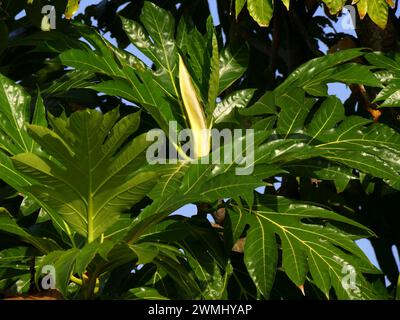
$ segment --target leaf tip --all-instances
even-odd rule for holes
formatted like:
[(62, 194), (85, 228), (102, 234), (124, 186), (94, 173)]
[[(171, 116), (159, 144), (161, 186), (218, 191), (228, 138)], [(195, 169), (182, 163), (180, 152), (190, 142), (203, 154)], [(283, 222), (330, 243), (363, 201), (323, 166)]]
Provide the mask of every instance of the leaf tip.
[(305, 292), (304, 285), (299, 285), (298, 287), (302, 293), (304, 297), (305, 296), (306, 296)]

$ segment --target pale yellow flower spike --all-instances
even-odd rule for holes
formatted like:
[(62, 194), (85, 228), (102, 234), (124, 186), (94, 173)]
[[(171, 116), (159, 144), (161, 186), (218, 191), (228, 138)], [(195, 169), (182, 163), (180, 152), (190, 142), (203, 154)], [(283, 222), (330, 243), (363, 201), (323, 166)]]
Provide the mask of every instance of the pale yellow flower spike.
[(183, 60), (181, 56), (179, 56), (179, 80), (181, 95), (191, 130), (193, 135), (194, 153), (195, 158), (202, 157), (208, 155), (210, 151), (210, 130), (208, 129), (205, 114), (203, 108), (200, 102), (193, 84), (192, 80)]

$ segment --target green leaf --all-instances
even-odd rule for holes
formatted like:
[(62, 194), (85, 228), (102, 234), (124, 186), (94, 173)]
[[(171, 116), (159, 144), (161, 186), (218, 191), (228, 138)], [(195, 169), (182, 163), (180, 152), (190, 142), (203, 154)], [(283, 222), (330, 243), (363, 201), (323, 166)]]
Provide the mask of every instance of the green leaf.
[(27, 231), (18, 225), (17, 223), (11, 216), (6, 209), (0, 207), (0, 231), (4, 232), (20, 237), (24, 241), (32, 245), (43, 253), (47, 253), (59, 249), (59, 245), (51, 239), (36, 237), (32, 235)]
[(246, 3), (246, 0), (236, 0), (235, 3), (235, 14), (236, 18), (237, 18)]
[(11, 186), (18, 190), (21, 186), (25, 186), (30, 184), (31, 183), (30, 179), (28, 179), (20, 174), (15, 170), (14, 170), (12, 162), (8, 155), (7, 155), (0, 151), (0, 165), (1, 179)]
[[(20, 191), (24, 188), (24, 193), (41, 206), (45, 206), (40, 200), (25, 190), (33, 183), (32, 179), (22, 174), (15, 169), (10, 156), (26, 152), (36, 152), (45, 156), (35, 141), (31, 138), (27, 132), (27, 125), (31, 123), (36, 125), (47, 126), (46, 114), (44, 104), (39, 92), (32, 115), (30, 105), (31, 98), (22, 87), (0, 74), (0, 103), (2, 106), (0, 113), (0, 150), (0, 173), (3, 180), (15, 189)], [(66, 231), (65, 226), (56, 212), (52, 212), (51, 217), (56, 226), (62, 230)]]
[(328, 86), (325, 84), (312, 84), (304, 87), (303, 88), (305, 91), (307, 93), (314, 96), (321, 97), (328, 96)]
[(89, 244), (86, 244), (82, 249), (81, 248), (79, 253), (76, 257), (75, 266), (74, 271), (80, 275), (84, 273), (86, 271), (87, 267), (94, 258), (99, 250), (101, 245), (97, 242), (93, 242)]
[[(31, 180), (23, 176), (15, 170), (9, 156), (25, 152), (39, 151), (38, 145), (34, 141), (26, 132), (26, 127), (27, 123), (31, 123), (46, 126), (47, 124), (44, 105), (39, 93), (33, 114), (30, 111), (30, 96), (25, 92), (23, 88), (0, 74), (0, 104), (2, 107), (0, 113), (0, 150), (0, 173), (3, 180), (17, 190), (30, 184)], [(34, 202), (35, 200), (31, 198), (32, 205), (35, 206)]]
[(229, 265), (224, 275), (222, 275), (219, 268), (214, 264), (214, 271), (211, 278), (208, 282), (206, 287), (202, 294), (205, 300), (220, 300), (227, 299), (228, 295), (227, 289), (228, 279), (232, 273), (232, 269), (231, 265)]
[(7, 152), (9, 154), (14, 155), (23, 152), (32, 151), (38, 147), (26, 131), (26, 123), (30, 123), (33, 118), (33, 123), (39, 123), (46, 124), (45, 112), (43, 104), (39, 95), (36, 105), (35, 114), (30, 114), (30, 97), (22, 87), (0, 74), (0, 104), (2, 107), (0, 113), (0, 148)]
[(224, 120), (228, 119), (231, 114), (236, 108), (241, 109), (245, 108), (250, 101), (254, 93), (255, 89), (246, 89), (238, 91), (232, 93), (226, 97), (220, 102), (217, 105), (213, 113), (213, 117), (216, 124), (217, 123), (224, 122)]
[(385, 0), (368, 0), (368, 14), (372, 21), (380, 27), (381, 29), (385, 29), (387, 24), (388, 16), (388, 11), (389, 7), (387, 1)]
[(341, 102), (338, 98), (332, 96), (327, 98), (321, 106), (314, 115), (312, 120), (306, 130), (306, 131), (312, 138), (312, 140), (318, 139), (319, 135), (325, 131), (333, 127), (345, 117), (344, 108)]
[(389, 101), (388, 100), (400, 90), (400, 81), (396, 80), (391, 80), (388, 85), (379, 92), (374, 101), (384, 101), (382, 105), (381, 106), (388, 104)]
[(53, 95), (62, 92), (68, 91), (73, 88), (82, 88), (86, 87), (90, 84), (89, 80), (94, 76), (93, 72), (89, 71), (74, 70), (67, 73), (63, 76), (54, 81), (50, 86), (43, 91), (43, 95)]
[(211, 17), (207, 18), (207, 31), (205, 35), (202, 35), (195, 27), (193, 23), (188, 17), (184, 16), (180, 21), (178, 28), (178, 32), (176, 41), (183, 54), (187, 67), (192, 75), (193, 80), (200, 92), (201, 97), (205, 106), (207, 113), (211, 113), (215, 106), (215, 101), (219, 92), (219, 58), (218, 45), (213, 24)]
[(276, 103), (282, 110), (279, 114), (278, 118), (277, 127), (277, 133), (283, 135), (286, 139), (289, 135), (298, 131), (303, 128), (306, 119), (311, 108), (314, 103), (314, 99), (305, 98), (305, 94), (303, 90), (297, 88), (293, 88), (288, 91), (278, 98), (277, 97)]
[(355, 116), (348, 117), (336, 128), (326, 131), (319, 136), (319, 144), (315, 147), (330, 152), (326, 156), (327, 159), (342, 163), (370, 174), (387, 180), (387, 182), (395, 187), (399, 181), (399, 174), (400, 170), (398, 162), (400, 155), (399, 143), (400, 141), (400, 135), (392, 129), (382, 124), (375, 124), (368, 127), (363, 126), (371, 121)]
[(381, 107), (399, 107), (400, 105), (400, 89), (398, 90), (397, 90), (388, 97), (380, 106)]
[(166, 272), (173, 280), (181, 294), (189, 298), (194, 299), (201, 294), (201, 290), (198, 284), (195, 280), (194, 276), (187, 264), (182, 260), (177, 260), (167, 255), (163, 255), (155, 259), (154, 263), (157, 267), (159, 269)]
[[(106, 39), (99, 34), (96, 30), (81, 24), (75, 23), (74, 26), (81, 35), (95, 48), (96, 52), (105, 58), (105, 60), (112, 60), (114, 59), (117, 64), (118, 68), (123, 70), (128, 73), (135, 71), (141, 72), (146, 69), (144, 63), (140, 59), (135, 56), (130, 54), (126, 51), (120, 49), (112, 44)], [(117, 73), (119, 69), (115, 68), (115, 63), (112, 63), (113, 68)], [(86, 42), (83, 47), (87, 49)]]
[(111, 80), (102, 82), (98, 84), (89, 87), (97, 91), (106, 93), (106, 94), (119, 96), (133, 102), (136, 102), (142, 104), (146, 110), (150, 113), (160, 126), (160, 127), (166, 131), (168, 130), (168, 122), (175, 119), (170, 105), (165, 101), (165, 97), (162, 96), (147, 72), (137, 76), (131, 77), (129, 81), (122, 79)]
[[(236, 170), (239, 168), (244, 171), (251, 170), (250, 166), (255, 164), (249, 160), (246, 164), (243, 158), (240, 162), (239, 159), (243, 155), (235, 154), (230, 164), (212, 164), (212, 156), (210, 156), (209, 164), (183, 162), (175, 165), (160, 165), (161, 168), (153, 167), (159, 173), (164, 172), (161, 177), (156, 187), (151, 191), (149, 195), (154, 201), (142, 211), (137, 220), (133, 222), (126, 236), (127, 241), (131, 243), (135, 242), (144, 232), (182, 206), (188, 203), (199, 202), (213, 202), (219, 199), (229, 197), (233, 194), (237, 196), (247, 196), (256, 188), (265, 185), (262, 179), (269, 177), (281, 171), (274, 166), (269, 170), (261, 170), (257, 167), (254, 174), (243, 174), (239, 179)], [(269, 132), (260, 132), (254, 139), (254, 146), (257, 147), (267, 136)], [(246, 141), (246, 137), (241, 137), (233, 140), (223, 147), (228, 148), (240, 143), (243, 145)], [(246, 148), (242, 149), (244, 155), (250, 155), (253, 145), (246, 143)], [(221, 152), (221, 150), (216, 150), (213, 152)]]
[(245, 109), (239, 110), (240, 115), (253, 116), (267, 114), (276, 114), (277, 110), (275, 106), (275, 96), (273, 92), (269, 91), (268, 91), (258, 100), (251, 106)]
[(157, 246), (153, 244), (149, 243), (138, 243), (140, 244), (131, 245), (130, 248), (134, 251), (138, 258), (137, 264), (144, 264), (152, 262), (157, 256), (159, 254), (159, 250)]
[(206, 69), (209, 66), (210, 73), (208, 81), (208, 105), (212, 111), (215, 107), (216, 99), (219, 93), (219, 54), (218, 43), (213, 24), (211, 16), (207, 21), (207, 34), (209, 34), (211, 39), (208, 42), (209, 50), (211, 52), (208, 64), (205, 65)]
[(275, 271), (277, 267), (278, 259), (278, 249), (274, 232), (271, 230), (266, 228), (261, 219), (257, 216), (247, 217), (246, 222), (250, 224), (250, 229), (247, 234), (246, 239), (244, 260), (248, 271), (254, 282), (257, 288), (265, 298), (269, 299), (269, 294), (273, 285), (275, 277)]
[(160, 83), (165, 86), (166, 92), (170, 93), (173, 92), (177, 97), (179, 96), (176, 84), (177, 68), (176, 69), (177, 59), (176, 48), (173, 35), (174, 35), (175, 25), (174, 19), (171, 14), (171, 13), (160, 8), (150, 2), (145, 2), (142, 10), (141, 20), (151, 38), (154, 42), (156, 46), (150, 58), (155, 60), (154, 62), (161, 68), (160, 77)]
[[(177, 101), (177, 91), (173, 94), (168, 90), (172, 87), (176, 89), (175, 84), (175, 79), (171, 84), (171, 79), (176, 76), (170, 74), (171, 70), (176, 70), (175, 66), (169, 67), (169, 60), (172, 56), (176, 60), (176, 51), (170, 52), (163, 59), (162, 48), (155, 47), (147, 37), (139, 24), (133, 21), (127, 19), (123, 19), (123, 26), (129, 37), (135, 40), (145, 37), (148, 45), (156, 57), (160, 57), (161, 61), (157, 66), (160, 70), (151, 71), (150, 69), (145, 69), (144, 64), (134, 56), (115, 47), (108, 41), (92, 30), (79, 25), (75, 26), (82, 35), (96, 50), (92, 50), (89, 46), (86, 50), (78, 49), (73, 49), (65, 51), (59, 56), (62, 63), (77, 69), (76, 73), (83, 72), (88, 79), (94, 72), (108, 75), (115, 78), (115, 80), (111, 80), (92, 85), (86, 83), (86, 87), (108, 94), (120, 96), (130, 101), (143, 105), (152, 115), (157, 121), (162, 128), (166, 128), (169, 120), (175, 119), (171, 109), (171, 102), (167, 101), (165, 94), (171, 99)], [(73, 87), (78, 87), (82, 86), (82, 80), (74, 82), (72, 78), (64, 86)], [(142, 42), (141, 44), (135, 43), (146, 55), (146, 47)], [(54, 91), (57, 87), (48, 89)], [(158, 26), (152, 26), (152, 30)], [(169, 70), (164, 70), (167, 66)]]
[(12, 159), (16, 167), (22, 174), (30, 177), (36, 181), (28, 190), (55, 212), (61, 215), (71, 228), (87, 238), (90, 243), (108, 229), (112, 224), (118, 220), (120, 214), (142, 199), (146, 193), (153, 187), (156, 173), (140, 170), (145, 163), (145, 156), (144, 152), (148, 144), (144, 135), (135, 138), (119, 150), (129, 136), (136, 131), (139, 123), (139, 113), (129, 115), (117, 122), (118, 116), (117, 109), (104, 115), (95, 110), (87, 110), (74, 113), (70, 118), (52, 118), (53, 131), (47, 128), (31, 125), (29, 131), (32, 136), (52, 158), (48, 159), (32, 153), (19, 154)]
[(42, 259), (40, 263), (38, 268), (39, 272), (37, 272), (35, 277), (37, 283), (42, 275), (41, 271), (46, 269), (45, 266), (50, 266), (54, 268), (55, 274), (53, 274), (55, 285), (58, 290), (62, 293), (64, 297), (67, 296), (67, 287), (70, 281), (70, 278), (73, 272), (76, 261), (76, 259), (80, 252), (80, 250), (76, 248), (74, 248), (64, 251), (54, 251), (49, 254)]
[(349, 181), (357, 178), (352, 174), (352, 170), (349, 166), (348, 168), (320, 159), (312, 159), (305, 161), (295, 161), (287, 164), (282, 167), (289, 171), (292, 175), (302, 177), (306, 177), (318, 179), (323, 180), (332, 180), (335, 182), (338, 192), (342, 192), (346, 187)]
[(262, 27), (268, 27), (271, 19), (272, 19), (274, 9), (274, 5), (273, 0), (247, 0), (247, 7), (250, 14), (257, 23)]
[(247, 45), (243, 43), (239, 44), (233, 43), (221, 51), (220, 57), (219, 80), (219, 94), (226, 90), (229, 87), (238, 79), (243, 75), (247, 68), (249, 57), (248, 49)]
[(31, 259), (32, 252), (31, 248), (23, 246), (14, 246), (14, 247), (6, 249), (0, 251), (0, 266), (3, 270), (3, 268), (9, 268), (17, 270), (29, 270), (29, 264), (32, 258)]
[(34, 212), (40, 209), (40, 205), (34, 200), (29, 196), (25, 196), (20, 206), (20, 211), (24, 216), (28, 216)]
[[(176, 83), (177, 73), (177, 53), (174, 38), (174, 28), (175, 23), (171, 13), (166, 11), (150, 2), (145, 2), (143, 8), (141, 19), (143, 26), (136, 22), (125, 18), (121, 18), (123, 27), (129, 38), (141, 51), (151, 59), (157, 68), (154, 74), (157, 82), (165, 93), (176, 100), (179, 95)], [(150, 40), (150, 36), (153, 41)]]
[[(225, 219), (224, 226), (226, 230), (225, 235), (232, 235), (232, 241), (231, 246), (238, 241), (242, 235), (246, 226), (246, 221), (247, 223), (245, 211), (239, 206), (235, 207), (227, 206), (225, 210), (227, 216)], [(228, 250), (231, 251), (232, 247)]]
[(359, 64), (353, 63), (348, 63), (344, 65), (337, 67), (334, 72), (330, 77), (330, 81), (334, 82), (335, 81), (342, 82), (348, 84), (363, 84), (368, 86), (377, 87), (381, 87), (381, 83), (369, 69), (368, 67)]
[[(294, 86), (301, 87), (308, 87), (322, 82), (323, 81), (329, 82), (330, 77), (335, 71), (335, 67), (361, 56), (364, 54), (360, 49), (347, 49), (349, 50), (344, 50), (321, 57), (313, 59), (307, 62), (299, 67), (287, 77), (285, 81), (274, 90), (277, 97), (285, 93), (289, 88)], [(327, 75), (316, 79), (322, 73)]]
[(365, 55), (365, 57), (369, 63), (379, 68), (383, 68), (384, 69), (394, 71), (400, 71), (400, 64), (394, 60), (390, 58), (389, 58), (382, 53), (378, 52), (373, 52), (375, 53), (369, 53)]
[[(332, 285), (340, 299), (376, 299), (377, 297), (371, 287), (367, 285), (362, 273), (366, 271), (375, 273), (376, 269), (371, 265), (368, 259), (356, 244), (351, 240), (346, 232), (332, 225), (329, 221), (336, 221), (354, 226), (360, 230), (369, 231), (365, 227), (349, 219), (327, 210), (304, 203), (294, 202), (280, 197), (264, 196), (266, 198), (257, 197), (257, 204), (251, 208), (244, 208), (246, 219), (250, 225), (245, 247), (246, 265), (253, 280), (263, 295), (267, 297), (276, 271), (277, 250), (275, 235), (280, 237), (282, 251), (282, 267), (290, 279), (298, 286), (302, 286), (306, 280), (306, 276), (310, 271), (313, 281), (327, 296)], [(345, 267), (357, 273), (354, 287), (347, 287), (342, 280), (345, 275), (342, 271)], [(272, 255), (272, 250), (276, 251)]]
[[(256, 165), (266, 164), (271, 165), (271, 164), (278, 165), (282, 165), (289, 162), (297, 160), (306, 160), (312, 158), (323, 156), (325, 152), (307, 144), (303, 140), (287, 139), (281, 139), (277, 140), (273, 140), (260, 146), (255, 150), (254, 161)], [(285, 172), (282, 168), (280, 172)]]
[(346, 2), (346, 0), (322, 0), (326, 5), (328, 7), (331, 14), (336, 14), (342, 9)]
[(115, 62), (111, 53), (104, 53), (96, 54), (96, 52), (88, 48), (87, 50), (72, 49), (61, 53), (59, 57), (62, 63), (68, 66), (70, 66), (85, 72), (92, 72), (103, 73), (117, 76), (121, 74), (118, 64)]
[(400, 105), (400, 67), (399, 63), (395, 60), (388, 57), (380, 53), (370, 53), (366, 55), (367, 61), (379, 69), (383, 69), (385, 70), (379, 71), (375, 74), (379, 79), (382, 83), (386, 85), (378, 94), (374, 100), (376, 102), (383, 101), (380, 105), (380, 107), (396, 107)]
[(174, 215), (161, 223), (148, 230), (148, 233), (142, 236), (140, 240), (143, 241), (172, 242), (178, 245), (184, 252), (190, 266), (203, 287), (203, 298), (216, 299), (224, 295), (227, 274), (221, 275), (220, 268), (224, 268), (227, 263), (227, 256), (220, 236), (217, 232), (206, 219), (195, 216), (190, 219), (182, 216)]

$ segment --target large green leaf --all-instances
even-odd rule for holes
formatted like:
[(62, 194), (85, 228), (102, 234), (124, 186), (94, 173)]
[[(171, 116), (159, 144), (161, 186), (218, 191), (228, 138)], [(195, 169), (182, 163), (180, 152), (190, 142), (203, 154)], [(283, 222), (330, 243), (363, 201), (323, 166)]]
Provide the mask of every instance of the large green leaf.
[[(48, 209), (45, 204), (27, 190), (27, 189), (33, 182), (32, 178), (22, 174), (17, 169), (16, 171), (10, 157), (16, 155), (27, 152), (33, 152), (41, 154), (45, 157), (45, 153), (40, 148), (38, 144), (31, 138), (27, 132), (27, 127), (29, 123), (41, 126), (47, 126), (46, 113), (42, 98), (39, 93), (34, 106), (34, 112), (31, 112), (31, 98), (20, 85), (18, 85), (9, 79), (0, 74), (0, 103), (1, 107), (0, 112), (0, 171), (1, 179), (18, 191), (23, 191), (24, 195), (41, 207)], [(59, 229), (69, 233), (64, 223), (57, 212), (52, 212), (48, 211), (54, 223)]]
[(327, 130), (332, 128), (340, 121), (344, 119), (344, 109), (339, 99), (335, 97), (328, 97), (314, 115), (312, 120), (306, 131), (312, 138), (312, 140), (318, 139), (321, 133)]
[(330, 129), (319, 135), (317, 148), (328, 152), (325, 158), (335, 161), (343, 163), (349, 166), (386, 180), (391, 185), (398, 188), (400, 167), (398, 160), (400, 156), (400, 136), (397, 132), (383, 124), (375, 124), (368, 126), (364, 126), (369, 122), (366, 119), (354, 116), (346, 118), (337, 128)]
[[(158, 243), (160, 244), (153, 244), (158, 248), (159, 253), (152, 261), (151, 265), (148, 264), (143, 267), (137, 268), (134, 271), (132, 287), (151, 287), (157, 290), (165, 296), (188, 299), (198, 299), (201, 294), (201, 289), (193, 271), (187, 261), (184, 252), (173, 246)], [(132, 267), (128, 267), (128, 273)]]
[[(364, 53), (359, 49), (348, 49), (310, 60), (296, 69), (293, 73), (288, 76), (283, 83), (274, 90), (276, 96), (280, 96), (291, 87), (300, 87), (306, 89), (318, 85), (331, 82), (342, 82), (350, 84), (358, 83), (362, 84), (366, 77), (366, 82), (380, 86), (378, 80), (374, 78), (374, 75), (365, 67), (357, 65), (343, 65), (343, 64), (363, 55)], [(351, 68), (357, 68), (365, 76), (359, 77), (351, 71)], [(336, 72), (342, 72), (346, 76), (342, 79), (336, 77)]]
[[(140, 238), (140, 241), (154, 241), (172, 243), (179, 245), (183, 250), (188, 260), (189, 264), (192, 268), (203, 288), (203, 296), (207, 299), (216, 299), (222, 295), (224, 290), (222, 278), (220, 272), (220, 268), (225, 268), (227, 258), (222, 239), (206, 219), (197, 217), (188, 218), (174, 215), (161, 223), (149, 229), (147, 233)], [(215, 293), (213, 289), (217, 289)]]
[[(328, 210), (303, 203), (293, 202), (280, 197), (264, 196), (264, 198), (258, 197), (255, 205), (250, 208), (239, 208), (234, 203), (230, 214), (234, 214), (239, 211), (244, 211), (246, 221), (250, 226), (247, 235), (245, 249), (245, 259), (246, 265), (259, 291), (267, 298), (273, 284), (278, 261), (278, 249), (276, 237), (279, 236), (282, 253), (282, 267), (290, 279), (299, 287), (303, 286), (309, 274), (320, 290), (328, 297), (332, 286), (340, 299), (373, 299), (378, 297), (362, 275), (363, 272), (376, 273), (377, 271), (357, 245), (351, 239), (349, 234), (330, 222), (335, 221), (354, 226), (360, 230), (362, 234), (369, 231), (364, 227), (353, 221)], [(354, 282), (347, 287), (343, 280), (346, 275), (344, 268), (355, 273)]]
[(156, 67), (155, 79), (167, 96), (171, 96), (175, 98), (179, 97), (179, 93), (177, 87), (177, 53), (174, 38), (175, 21), (171, 14), (167, 11), (158, 7), (150, 2), (145, 2), (143, 8), (141, 19), (143, 26), (133, 20), (122, 19), (124, 29), (132, 42), (147, 56), (152, 60)]
[(33, 125), (29, 125), (29, 133), (37, 142), (52, 158), (48, 158), (32, 153), (17, 154), (13, 159), (15, 166), (21, 173), (35, 180), (34, 184), (27, 189), (51, 209), (61, 215), (71, 228), (87, 238), (90, 243), (102, 234), (115, 222), (123, 211), (127, 210), (141, 199), (153, 187), (156, 174), (142, 169), (146, 162), (144, 152), (148, 144), (143, 134), (126, 143), (127, 138), (136, 130), (139, 124), (139, 113), (128, 115), (117, 122), (119, 116), (117, 109), (104, 115), (94, 109), (74, 113), (69, 119), (64, 116), (52, 119), (53, 130)]
[(247, 235), (246, 240), (244, 260), (250, 275), (252, 278), (258, 290), (263, 294), (265, 298), (269, 298), (269, 294), (273, 285), (275, 277), (275, 271), (277, 267), (278, 259), (278, 248), (274, 232), (266, 227), (261, 219), (255, 215), (255, 219), (252, 221), (247, 217), (247, 222), (250, 222), (250, 230)]
[(292, 174), (298, 177), (309, 177), (322, 180), (330, 180), (334, 181), (338, 192), (342, 192), (346, 187), (350, 180), (357, 179), (357, 178), (352, 172), (352, 168), (350, 167), (347, 168), (342, 165), (332, 162), (321, 159), (309, 159), (311, 160), (300, 161), (302, 160), (290, 162), (282, 167)]
[(168, 122), (173, 121), (178, 121), (178, 129), (186, 124), (186, 116), (182, 103), (181, 94), (178, 88), (178, 51), (184, 54), (183, 58), (187, 61), (188, 68), (207, 114), (211, 116), (216, 104), (217, 96), (242, 75), (246, 69), (248, 57), (246, 44), (237, 45), (233, 44), (225, 49), (220, 56), (217, 39), (211, 17), (207, 22), (207, 32), (203, 35), (196, 29), (187, 17), (182, 18), (177, 29), (177, 34), (175, 39), (175, 20), (169, 12), (149, 2), (145, 2), (140, 18), (140, 22), (122, 18), (122, 26), (131, 42), (146, 56), (153, 62), (153, 67), (147, 68), (134, 56), (115, 47), (97, 33), (78, 25), (76, 27), (85, 39), (90, 43), (91, 47), (87, 46), (62, 52), (59, 57), (63, 64), (73, 67), (81, 72), (88, 72), (107, 75), (113, 79), (93, 82), (95, 78), (91, 79), (92, 84), (78, 81), (74, 84), (72, 80), (68, 80), (68, 89), (72, 86), (80, 87), (84, 86), (111, 95), (117, 95), (142, 106), (149, 112), (163, 130), (168, 132)]
[(38, 146), (28, 134), (26, 128), (26, 124), (30, 123), (42, 125), (46, 125), (45, 110), (40, 95), (37, 100), (34, 113), (30, 112), (30, 106), (31, 98), (22, 87), (18, 85), (11, 80), (0, 74), (0, 158), (0, 173), (2, 179), (15, 188), (29, 184), (29, 179), (26, 179), (13, 169), (12, 163), (8, 157), (14, 155), (25, 152), (38, 151)]
[[(95, 49), (95, 50), (87, 46), (86, 49), (73, 49), (62, 52), (59, 57), (63, 64), (76, 68), (78, 72), (83, 72), (91, 74), (96, 73), (105, 74), (116, 79), (93, 84), (93, 82), (85, 83), (85, 86), (110, 95), (116, 95), (141, 105), (145, 107), (163, 129), (167, 127), (168, 121), (174, 119), (173, 113), (171, 109), (171, 103), (165, 99), (165, 92), (160, 90), (160, 86), (158, 74), (165, 75), (167, 71), (154, 72), (145, 68), (143, 62), (134, 56), (117, 48), (94, 31), (85, 27), (78, 25), (76, 27), (85, 38)], [(138, 31), (131, 25), (135, 22), (128, 20), (123, 20), (126, 32), (130, 33)], [(78, 82), (68, 81), (68, 87), (82, 87), (81, 80)], [(52, 87), (48, 90), (54, 90)]]
[[(126, 238), (130, 243), (134, 241), (149, 228), (182, 206), (188, 203), (199, 202), (210, 202), (229, 197), (233, 195), (246, 197), (252, 194), (255, 188), (265, 185), (263, 180), (285, 170), (283, 170), (274, 165), (264, 165), (256, 167), (246, 175), (242, 175), (238, 179), (237, 168), (244, 170), (248, 169), (245, 164), (237, 159), (243, 157), (241, 153), (232, 157), (232, 161), (227, 164), (220, 163), (213, 164), (212, 159), (213, 155), (209, 155), (208, 164), (184, 162), (176, 164), (153, 166), (154, 169), (162, 175), (156, 187), (148, 195), (154, 200), (152, 204), (146, 207), (132, 224)], [(246, 137), (240, 137), (231, 141), (223, 147), (214, 151), (213, 154), (220, 151), (221, 161), (224, 159), (224, 148), (234, 150), (232, 146), (246, 141)], [(254, 138), (255, 148), (263, 141), (268, 134), (267, 132), (261, 132)], [(248, 144), (243, 150), (243, 155), (249, 155), (254, 145)], [(254, 162), (248, 164), (254, 164)]]
[[(394, 188), (398, 188), (400, 171), (399, 162), (400, 151), (399, 147), (400, 135), (394, 130), (383, 124), (372, 124), (372, 121), (356, 116), (344, 117), (345, 112), (343, 105), (337, 98), (329, 97), (319, 106), (310, 120), (306, 122), (315, 100), (306, 97), (301, 88), (289, 88), (280, 94), (282, 87), (278, 87), (275, 91), (275, 103), (282, 109), (278, 116), (276, 132), (286, 139), (282, 141), (274, 140), (260, 147), (256, 151), (255, 163), (260, 163), (271, 160), (270, 156), (271, 152), (281, 155), (278, 159), (287, 161), (318, 157), (324, 157), (328, 160), (347, 166), (383, 179)], [(296, 73), (296, 79), (292, 84), (299, 82), (309, 71), (301, 66)], [(342, 60), (343, 56), (338, 54), (337, 59)], [(297, 139), (301, 138), (300, 142), (292, 139)], [(272, 150), (273, 144), (276, 151)], [(335, 64), (330, 60), (331, 65)]]

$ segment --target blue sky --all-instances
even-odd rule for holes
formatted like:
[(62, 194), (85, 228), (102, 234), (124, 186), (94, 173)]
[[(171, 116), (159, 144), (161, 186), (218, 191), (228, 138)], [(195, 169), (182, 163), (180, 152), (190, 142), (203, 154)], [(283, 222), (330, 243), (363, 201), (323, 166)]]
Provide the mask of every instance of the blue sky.
[[(328, 94), (335, 95), (343, 101), (349, 97), (351, 91), (344, 84), (338, 83), (328, 85), (329, 87)], [(360, 247), (366, 254), (374, 265), (379, 266), (373, 249), (368, 239), (364, 239), (357, 242)], [(176, 211), (175, 214), (190, 216), (196, 213), (196, 206), (189, 204)], [(219, 18), (217, 12), (217, 5), (216, 0), (209, 0), (209, 5), (215, 26), (219, 24)], [(126, 49), (140, 58), (146, 63), (149, 64), (152, 63), (144, 56), (132, 44)], [(356, 35), (354, 30), (344, 30), (340, 20), (333, 25), (337, 32), (347, 33), (354, 36)], [(99, 3), (101, 0), (82, 0), (80, 6), (78, 13), (83, 11), (85, 7), (92, 4)], [(393, 247), (394, 255), (397, 259), (397, 263), (400, 269), (399, 253), (395, 252), (395, 247)], [(324, 13), (321, 6), (317, 11), (315, 15), (324, 15)], [(326, 52), (327, 48), (320, 42), (321, 50)], [(105, 35), (112, 43), (116, 42), (112, 39), (110, 39), (109, 35)], [(326, 27), (325, 31), (332, 32), (332, 29)], [(400, 14), (400, 5), (397, 14)]]

